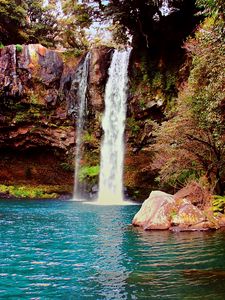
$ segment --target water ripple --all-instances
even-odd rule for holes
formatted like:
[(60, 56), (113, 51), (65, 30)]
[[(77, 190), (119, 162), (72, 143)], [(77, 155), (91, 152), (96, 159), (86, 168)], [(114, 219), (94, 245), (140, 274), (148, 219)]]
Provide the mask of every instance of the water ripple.
[(0, 299), (8, 299), (133, 299), (224, 299), (225, 288), (225, 234), (221, 231), (209, 233), (171, 233), (166, 231), (148, 232), (129, 226), (133, 216), (139, 208), (135, 206), (99, 207), (74, 202), (58, 201), (34, 201), (30, 202), (8, 201), (0, 201), (1, 218), (0, 243)]

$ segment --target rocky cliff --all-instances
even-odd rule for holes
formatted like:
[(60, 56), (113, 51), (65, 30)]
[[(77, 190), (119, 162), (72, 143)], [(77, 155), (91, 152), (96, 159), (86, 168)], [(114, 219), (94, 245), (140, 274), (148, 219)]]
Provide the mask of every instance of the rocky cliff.
[[(76, 85), (74, 81), (77, 68), (84, 58), (84, 55), (78, 56), (73, 53), (55, 51), (49, 50), (40, 45), (11, 45), (0, 50), (0, 141), (1, 163), (0, 179), (1, 183), (9, 184), (17, 184), (23, 182), (36, 184), (73, 184), (73, 178), (72, 165), (75, 142), (76, 115), (78, 103), (76, 97)], [(110, 60), (110, 48), (98, 48), (93, 51), (91, 63), (89, 103), (89, 109), (88, 114), (94, 118), (96, 108), (103, 110), (103, 87), (107, 77), (107, 71)], [(74, 110), (69, 109), (74, 105)]]
[[(77, 118), (79, 107), (79, 102), (77, 98), (77, 80), (76, 73), (86, 54), (79, 55), (73, 52), (50, 50), (40, 45), (10, 45), (0, 50), (0, 150), (1, 154), (0, 167), (0, 184), (19, 184), (23, 183), (30, 184), (69, 185), (71, 192), (73, 183), (73, 171)], [(152, 156), (149, 146), (152, 140), (151, 132), (154, 120), (160, 120), (163, 116), (162, 109), (165, 98), (157, 88), (157, 93), (150, 93), (151, 87), (144, 83), (140, 84), (143, 78), (141, 63), (132, 58), (130, 70), (131, 75), (126, 132), (125, 185), (131, 194), (144, 199), (154, 181), (154, 174), (151, 169)], [(86, 120), (83, 137), (83, 154), (82, 164), (88, 166), (98, 165), (101, 136), (101, 117), (104, 110), (104, 91), (111, 59), (112, 49), (107, 47), (99, 47), (91, 50), (91, 57), (89, 74), (88, 99), (88, 105), (86, 113)], [(96, 182), (97, 177), (93, 182), (91, 178), (91, 186)]]

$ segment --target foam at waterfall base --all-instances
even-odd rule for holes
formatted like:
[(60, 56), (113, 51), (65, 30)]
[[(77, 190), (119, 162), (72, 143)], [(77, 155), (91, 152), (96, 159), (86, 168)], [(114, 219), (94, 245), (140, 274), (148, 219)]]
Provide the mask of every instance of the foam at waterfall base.
[(120, 206), (135, 205), (139, 205), (138, 203), (128, 200), (120, 200), (110, 199), (104, 198), (106, 199), (98, 199), (90, 201), (83, 202), (84, 204), (88, 204), (100, 206)]
[(70, 201), (79, 202), (84, 202), (88, 201), (88, 200), (84, 198), (74, 197), (71, 199), (70, 200)]
[(136, 205), (140, 205), (140, 203), (135, 202), (128, 199), (124, 200), (120, 200), (116, 201), (115, 198), (110, 200), (107, 197), (104, 199), (99, 200), (99, 199), (90, 200), (86, 198), (87, 199), (83, 198), (75, 197), (69, 200), (69, 201), (82, 203), (83, 204), (87, 204), (99, 206), (121, 206)]

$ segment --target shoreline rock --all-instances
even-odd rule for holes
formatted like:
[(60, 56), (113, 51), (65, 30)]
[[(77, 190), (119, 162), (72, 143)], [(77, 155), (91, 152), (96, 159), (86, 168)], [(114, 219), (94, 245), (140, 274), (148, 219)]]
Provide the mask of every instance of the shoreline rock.
[(200, 231), (215, 230), (220, 228), (225, 225), (225, 216), (222, 214), (216, 217), (211, 211), (205, 211), (200, 209), (196, 206), (191, 203), (191, 201), (185, 198), (179, 198), (175, 196), (159, 191), (151, 191), (149, 198), (144, 201), (141, 208), (138, 212), (133, 218), (132, 225), (141, 227), (145, 230), (169, 230), (173, 232), (190, 231)]

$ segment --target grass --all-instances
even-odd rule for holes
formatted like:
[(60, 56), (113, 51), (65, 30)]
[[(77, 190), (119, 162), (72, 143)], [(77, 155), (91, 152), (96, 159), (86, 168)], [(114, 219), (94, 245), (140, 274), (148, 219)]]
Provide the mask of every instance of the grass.
[(0, 193), (8, 195), (9, 197), (29, 199), (54, 199), (59, 198), (60, 194), (73, 192), (72, 191), (71, 186), (54, 186), (42, 185), (38, 186), (22, 185), (14, 185), (16, 186), (10, 185), (0, 185)]

